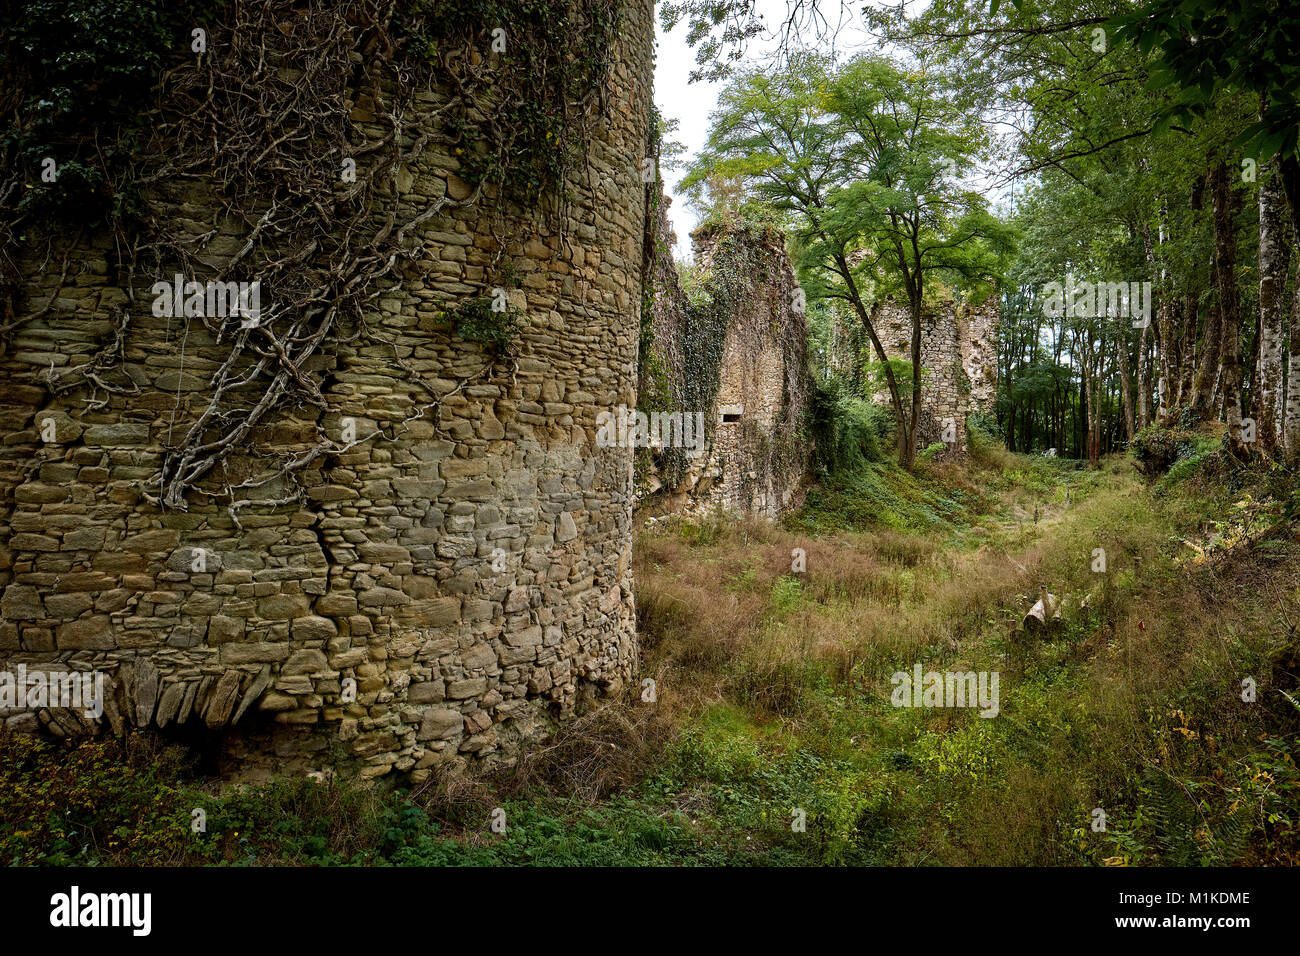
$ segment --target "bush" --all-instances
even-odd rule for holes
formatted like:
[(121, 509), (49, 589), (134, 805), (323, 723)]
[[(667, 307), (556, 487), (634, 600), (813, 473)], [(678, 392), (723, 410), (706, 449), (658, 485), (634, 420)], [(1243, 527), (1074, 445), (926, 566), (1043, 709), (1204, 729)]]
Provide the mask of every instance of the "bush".
[(815, 467), (824, 476), (857, 471), (864, 464), (884, 461), (886, 442), (892, 439), (895, 425), (892, 410), (834, 390), (817, 387), (814, 392), (812, 404), (813, 431), (815, 442)]
[(1130, 442), (1129, 449), (1143, 475), (1153, 479), (1163, 475), (1177, 462), (1197, 454), (1202, 437), (1195, 432), (1179, 428), (1166, 428), (1153, 424), (1139, 431)]
[(193, 846), (189, 815), (194, 801), (186, 801), (174, 782), (185, 767), (182, 752), (139, 733), (121, 740), (113, 738), (62, 742), (0, 731), (0, 860), (7, 865), (88, 865), (125, 860), (146, 866), (183, 862)]
[[(99, 0), (26, 0), (5, 6), (5, 41), (0, 56), (6, 61), (7, 95), (6, 119), (0, 137), (11, 152), (8, 158), (30, 169), (34, 181), (12, 198), (31, 221), (56, 214), (78, 222), (102, 223), (130, 207), (134, 190), (126, 171), (135, 162), (144, 114), (139, 105), (148, 101), (156, 79), (171, 60), (189, 53), (191, 27), (216, 13), (213, 3), (134, 0), (104, 3)], [(38, 180), (45, 158), (57, 159), (57, 189)]]
[(933, 442), (924, 449), (920, 451), (917, 457), (921, 461), (928, 462), (933, 461), (941, 457), (946, 452), (948, 447), (946, 443), (941, 442)]
[(501, 311), (495, 311), (492, 297), (483, 296), (467, 302), (449, 311), (457, 336), (464, 340), (478, 343), (495, 356), (511, 355), (511, 349), (521, 330), (519, 313), (511, 308)]
[(1001, 442), (1001, 435), (995, 414), (978, 410), (969, 414), (967, 418), (967, 424), (968, 434), (972, 440), (981, 439), (987, 442)]

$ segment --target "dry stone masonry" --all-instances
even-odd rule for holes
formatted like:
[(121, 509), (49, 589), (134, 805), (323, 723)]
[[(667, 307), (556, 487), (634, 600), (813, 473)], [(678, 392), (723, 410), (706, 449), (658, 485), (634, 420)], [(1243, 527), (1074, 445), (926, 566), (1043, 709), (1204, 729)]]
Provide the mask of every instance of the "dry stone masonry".
[(660, 452), (642, 457), (641, 502), (655, 510), (697, 514), (717, 508), (736, 514), (774, 518), (800, 502), (808, 475), (811, 449), (806, 437), (811, 382), (806, 361), (805, 304), (780, 232), (743, 225), (706, 225), (693, 233), (695, 295), (685, 292), (669, 254), (672, 238), (663, 198), (659, 223), (660, 244), (653, 268), (655, 292), (649, 362), (642, 369), (642, 405), (703, 413), (707, 436), (704, 449), (693, 457)]
[[(922, 314), (921, 363), (923, 370), (922, 409), (917, 450), (943, 440), (944, 422), (949, 420), (955, 428), (954, 449), (966, 448), (966, 418), (969, 413), (992, 411), (996, 397), (996, 351), (997, 298), (994, 294), (982, 303), (974, 305), (959, 302), (946, 295), (937, 305), (924, 305)], [(872, 322), (889, 357), (906, 359), (911, 353), (911, 319), (906, 306), (887, 300), (875, 306)], [(872, 396), (877, 403), (889, 404), (888, 391)]]
[[(109, 727), (206, 728), (221, 734), (227, 765), (250, 774), (354, 761), (366, 777), (464, 766), (476, 758), (501, 760), (592, 697), (617, 693), (633, 676), (637, 659), (631, 574), (633, 453), (595, 445), (597, 414), (635, 401), (645, 193), (639, 173), (648, 142), (652, 32), (650, 0), (624, 2), (607, 110), (569, 187), (567, 209), (558, 224), (490, 200), (448, 210), (419, 225), (419, 264), (365, 318), (374, 335), (338, 343), (315, 358), (325, 409), (301, 408), (259, 432), (248, 456), (232, 458), (183, 509), (161, 509), (146, 486), (227, 352), (199, 320), (153, 315), (148, 284), (126, 289), (108, 235), (59, 236), (28, 248), (18, 321), (0, 354), (0, 669), (98, 670), (109, 678), (103, 719), (49, 707), (7, 713), (9, 727), (73, 734)], [(501, 236), (516, 280), (505, 292), (522, 323), (514, 360), (498, 358), (453, 334), (449, 311), (483, 294)], [(387, 200), (407, 210), (471, 194), (456, 156), (428, 148), (397, 176)], [(200, 189), (174, 205), (214, 272), (243, 246), (244, 235)], [(251, 502), (234, 507), (222, 490), (264, 470), (265, 462), (312, 447), (321, 431), (336, 437), (350, 428), (362, 441), (311, 462), (294, 480), (282, 479), (239, 493)], [(385, 135), (365, 95), (352, 100), (350, 121), (371, 139)], [(83, 387), (52, 390), (50, 374), (97, 362)], [(431, 122), (444, 94), (422, 93), (412, 129)], [(743, 378), (727, 400), (768, 419)], [(781, 375), (750, 356), (752, 375)], [(112, 376), (116, 391), (95, 388), (95, 376)]]

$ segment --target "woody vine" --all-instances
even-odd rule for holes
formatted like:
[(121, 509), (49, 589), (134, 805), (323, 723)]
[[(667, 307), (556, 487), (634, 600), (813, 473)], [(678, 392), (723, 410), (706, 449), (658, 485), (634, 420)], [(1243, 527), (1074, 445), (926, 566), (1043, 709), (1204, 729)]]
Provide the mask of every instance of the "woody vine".
[[(45, 311), (16, 320), (23, 260), (34, 257), (67, 281), (72, 252), (85, 230), (111, 235), (111, 271), (126, 296), (113, 315), (113, 331), (87, 363), (40, 374), (50, 392), (83, 394), (90, 408), (142, 388), (122, 367), (133, 316), (150, 307), (144, 289), (173, 272), (220, 281), (255, 276), (270, 293), (270, 305), (252, 327), (228, 315), (181, 319), (174, 335), (181, 357), (190, 336), (221, 343), (225, 355), (195, 407), (175, 395), (173, 436), (158, 473), (141, 490), (160, 507), (185, 508), (188, 493), (225, 494), (235, 517), (254, 491), (380, 435), (378, 430), (345, 440), (326, 434), (325, 357), (341, 345), (393, 344), (373, 323), (377, 300), (415, 272), (421, 228), (458, 207), (482, 204), (493, 219), (497, 241), (478, 296), (445, 304), (455, 333), (479, 345), (482, 366), (446, 392), (425, 385), (405, 420), (431, 417), (447, 397), (484, 376), (509, 375), (518, 314), (488, 314), (480, 305), (510, 280), (502, 211), (509, 204), (559, 223), (588, 133), (601, 116), (620, 6), (599, 0), (475, 0), (450, 9), (434, 0), (164, 2), (152, 0), (105, 6), (87, 1), (3, 3), (13, 26), (2, 53), (16, 84), (5, 96), (4, 179), (0, 184), (0, 333), (9, 336)], [(254, 447), (264, 429), (304, 408), (314, 419), (314, 442), (272, 464), (235, 466), (232, 453)], [(457, 158), (465, 192), (424, 201), (401, 194), (398, 183), (429, 149)], [(183, 224), (196, 191), (212, 206), (208, 222)], [(291, 503), (303, 490), (290, 480), (286, 495), (259, 504)], [(393, 346), (393, 359), (416, 383), (422, 380)], [(46, 157), (57, 167), (57, 180), (41, 178)]]

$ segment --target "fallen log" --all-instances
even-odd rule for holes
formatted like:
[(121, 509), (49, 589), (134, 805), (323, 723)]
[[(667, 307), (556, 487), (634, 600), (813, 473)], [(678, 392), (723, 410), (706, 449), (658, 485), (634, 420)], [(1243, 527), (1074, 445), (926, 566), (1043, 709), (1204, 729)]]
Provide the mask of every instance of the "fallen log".
[(1060, 620), (1061, 616), (1061, 602), (1058, 597), (1048, 592), (1046, 588), (1040, 585), (1039, 591), (1040, 595), (1039, 599), (1024, 616), (1022, 623), (1023, 628), (1027, 631), (1035, 632), (1045, 630), (1050, 624)]

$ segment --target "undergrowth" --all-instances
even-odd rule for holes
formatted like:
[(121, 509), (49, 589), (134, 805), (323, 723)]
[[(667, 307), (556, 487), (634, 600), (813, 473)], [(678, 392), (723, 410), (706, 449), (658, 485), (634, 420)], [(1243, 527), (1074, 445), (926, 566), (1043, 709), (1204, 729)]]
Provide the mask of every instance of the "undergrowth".
[[(645, 704), (635, 692), (574, 722), (514, 766), (482, 777), (437, 779), (416, 787), (283, 779), (265, 787), (219, 787), (195, 775), (178, 753), (141, 738), (69, 744), (0, 736), (0, 856), (14, 863), (283, 863), (313, 865), (1219, 865), (1300, 863), (1300, 773), (1296, 766), (1300, 689), (1300, 542), (1265, 472), (1231, 493), (1191, 477), (1154, 493), (1125, 459), (1109, 459), (1098, 472), (987, 448), (964, 463), (933, 464), (905, 482), (876, 461), (879, 480), (952, 500), (954, 488), (974, 487), (970, 505), (922, 532), (879, 520), (835, 527), (815, 503), (787, 527), (710, 518), (664, 525), (640, 535), (635, 552), (642, 675), (656, 680), (657, 702)], [(999, 714), (986, 720), (970, 709), (892, 707), (892, 675), (919, 663), (927, 670), (999, 672)], [(1042, 585), (1065, 600), (1060, 620), (1032, 635), (1020, 622)], [(206, 813), (206, 833), (192, 832), (194, 808)], [(1106, 830), (1092, 829), (1097, 809), (1105, 812)]]

